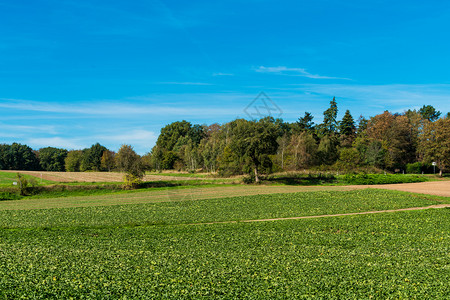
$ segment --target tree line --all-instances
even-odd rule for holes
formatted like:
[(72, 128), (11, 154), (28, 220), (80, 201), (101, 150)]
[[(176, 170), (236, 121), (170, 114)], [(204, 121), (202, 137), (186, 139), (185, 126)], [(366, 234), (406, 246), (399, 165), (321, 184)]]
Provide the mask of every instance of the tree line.
[(373, 168), (390, 171), (405, 171), (409, 173), (429, 172), (431, 162), (435, 162), (441, 173), (450, 166), (450, 116), (441, 117), (441, 113), (430, 105), (425, 105), (418, 110), (409, 110), (403, 113), (392, 113), (387, 111), (367, 119), (361, 116), (356, 121), (347, 109), (342, 119), (337, 120), (338, 106), (334, 97), (329, 106), (323, 113), (323, 122), (315, 125), (313, 115), (307, 111), (296, 121), (291, 123), (271, 117), (255, 120), (237, 119), (227, 123), (207, 125), (193, 124), (187, 121), (177, 121), (163, 127), (155, 145), (147, 155), (138, 156), (130, 145), (123, 145), (116, 153), (97, 143), (83, 150), (70, 150), (51, 147), (42, 148), (36, 151), (25, 145), (15, 143), (11, 145), (0, 145), (0, 169), (62, 171), (108, 171), (117, 170), (129, 172), (135, 177), (141, 176), (145, 170), (175, 170), (217, 172), (223, 176), (242, 174), (249, 174), (258, 182), (261, 173), (317, 168), (350, 171), (360, 167)]

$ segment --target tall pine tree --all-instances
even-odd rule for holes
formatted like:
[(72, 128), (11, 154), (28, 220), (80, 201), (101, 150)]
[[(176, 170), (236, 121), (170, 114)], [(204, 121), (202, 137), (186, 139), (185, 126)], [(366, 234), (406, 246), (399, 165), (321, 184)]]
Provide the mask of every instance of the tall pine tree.
[(339, 125), (339, 130), (341, 142), (341, 146), (347, 147), (351, 146), (356, 135), (356, 128), (354, 120), (349, 110), (346, 110), (345, 114)]
[(338, 126), (337, 117), (338, 110), (337, 105), (337, 103), (334, 96), (332, 101), (330, 101), (330, 107), (326, 110), (323, 112), (324, 118), (323, 122), (320, 127), (320, 135), (324, 136), (326, 135), (330, 135), (335, 134)]

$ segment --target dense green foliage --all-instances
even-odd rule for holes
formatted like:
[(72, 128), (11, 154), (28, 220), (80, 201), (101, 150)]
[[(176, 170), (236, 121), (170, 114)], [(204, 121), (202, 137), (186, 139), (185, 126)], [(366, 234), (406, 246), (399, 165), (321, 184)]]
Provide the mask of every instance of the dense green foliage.
[(384, 174), (386, 175), (380, 174), (359, 174), (351, 175), (353, 174), (348, 174), (341, 177), (346, 184), (359, 185), (365, 185), (386, 184), (407, 183), (422, 182), (427, 181), (427, 178), (422, 176), (410, 175)]
[(5, 192), (0, 192), (0, 201), (7, 200), (18, 200), (22, 199), (22, 196), (15, 194), (17, 193)]
[[(420, 110), (409, 110), (402, 113), (392, 113), (387, 111), (367, 119), (361, 116), (356, 123), (349, 110), (345, 111), (342, 120), (338, 121), (338, 107), (337, 102), (334, 97), (329, 106), (323, 113), (323, 123), (314, 124), (312, 114), (307, 112), (295, 122), (291, 123), (268, 116), (259, 120), (236, 119), (227, 123), (207, 125), (192, 124), (186, 120), (174, 122), (163, 127), (155, 145), (151, 151), (142, 157), (142, 167), (147, 170), (163, 170), (172, 169), (193, 172), (203, 171), (217, 173), (222, 176), (250, 174), (249, 181), (258, 181), (261, 174), (284, 171), (297, 171), (318, 167), (325, 169), (351, 173), (358, 168), (373, 168), (394, 173), (402, 173), (406, 170), (416, 174), (418, 170), (413, 164), (417, 163), (428, 164), (436, 162), (440, 176), (450, 165), (449, 156), (450, 126), (448, 117), (438, 118), (442, 114), (429, 105), (424, 105)], [(86, 149), (70, 151), (49, 147), (33, 152), (29, 147), (17, 144), (9, 145), (0, 145), (0, 169), (34, 169), (80, 171), (107, 171), (123, 169), (116, 158), (116, 154), (97, 143)], [(430, 172), (430, 168), (421, 168), (421, 172)], [(65, 156), (64, 167), (62, 161)]]
[(0, 170), (39, 170), (39, 163), (38, 159), (32, 149), (28, 146), (16, 143), (11, 144), (13, 145), (0, 144)]
[[(209, 171), (218, 171), (222, 175), (245, 174), (255, 173), (254, 166), (258, 164), (260, 172), (266, 174), (275, 171), (290, 171), (306, 169), (317, 166), (325, 167), (342, 172), (351, 172), (360, 167), (370, 167), (397, 173), (405, 171), (408, 164), (438, 161), (439, 171), (447, 169), (448, 146), (446, 142), (450, 140), (448, 121), (444, 119), (438, 119), (439, 115), (432, 106), (424, 106), (420, 111), (409, 110), (402, 114), (393, 114), (388, 111), (367, 119), (361, 116), (357, 125), (349, 110), (346, 110), (341, 122), (337, 120), (338, 109), (336, 99), (332, 99), (329, 109), (324, 110), (324, 123), (314, 125), (313, 116), (307, 112), (294, 123), (283, 122), (281, 119), (265, 118), (254, 124), (265, 121), (267, 130), (274, 128), (273, 133), (268, 141), (277, 141), (276, 152), (272, 152), (272, 143), (267, 143), (267, 154), (256, 147), (254, 152), (261, 158), (257, 163), (245, 150), (252, 148), (252, 137), (258, 136), (258, 126), (247, 126), (253, 122), (239, 119), (220, 125), (204, 126), (204, 135), (198, 145), (192, 143), (188, 133), (189, 123), (176, 122), (165, 127), (161, 134), (161, 141), (170, 140), (169, 137), (178, 136), (179, 147), (163, 148), (166, 143), (157, 144), (151, 153), (152, 167), (156, 169), (167, 169), (190, 170), (201, 169)], [(422, 172), (430, 172), (430, 169), (424, 168)], [(182, 124), (187, 126), (183, 133)], [(418, 170), (409, 168), (414, 172)]]
[(141, 158), (134, 150), (132, 146), (128, 145), (122, 145), (117, 154), (115, 158), (117, 168), (121, 171), (125, 173), (124, 178), (125, 186), (128, 188), (135, 188), (139, 186), (142, 182), (144, 172)]
[(64, 149), (60, 149), (52, 147), (46, 147), (39, 150), (38, 156), (40, 165), (42, 170), (49, 171), (65, 171), (65, 160), (67, 156), (68, 151)]
[(441, 112), (436, 110), (433, 106), (429, 105), (424, 105), (423, 107), (419, 109), (419, 112), (423, 118), (431, 122), (436, 121), (439, 117), (441, 114)]
[[(448, 254), (450, 225), (450, 209), (396, 213), (271, 222), (203, 225), (153, 226), (129, 227), (122, 219), (111, 226), (99, 227), (88, 227), (80, 220), (65, 224), (63, 228), (39, 227), (25, 229), (0, 230), (0, 298), (14, 298), (29, 297), (38, 299), (51, 298), (152, 298), (185, 299), (206, 297), (251, 299), (258, 298), (359, 298), (392, 298), (445, 299), (450, 295), (448, 266), (450, 262)], [(35, 215), (35, 225), (41, 220), (57, 211), (50, 210), (48, 215)], [(93, 211), (90, 217), (102, 220), (102, 213)]]
[(440, 175), (442, 175), (442, 171), (450, 166), (450, 118), (443, 118), (445, 119), (440, 119), (432, 123), (426, 123), (424, 127), (423, 132), (420, 137), (419, 150), (422, 156), (424, 161), (429, 163), (436, 162), (439, 169)]

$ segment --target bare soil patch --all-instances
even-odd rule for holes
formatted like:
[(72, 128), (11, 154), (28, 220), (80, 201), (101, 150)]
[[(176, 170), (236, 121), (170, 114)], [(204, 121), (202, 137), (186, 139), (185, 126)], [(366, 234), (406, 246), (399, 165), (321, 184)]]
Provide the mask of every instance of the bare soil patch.
[[(117, 172), (58, 172), (36, 171), (3, 171), (8, 172), (26, 174), (47, 180), (58, 182), (122, 182), (124, 174)], [(202, 180), (203, 178), (188, 177), (168, 176), (149, 175), (145, 175), (144, 181), (173, 181), (196, 180)]]
[(450, 197), (450, 181), (432, 181), (428, 182), (412, 183), (394, 184), (376, 185), (364, 186), (370, 188), (383, 189), (403, 191), (408, 192), (425, 194), (441, 196)]

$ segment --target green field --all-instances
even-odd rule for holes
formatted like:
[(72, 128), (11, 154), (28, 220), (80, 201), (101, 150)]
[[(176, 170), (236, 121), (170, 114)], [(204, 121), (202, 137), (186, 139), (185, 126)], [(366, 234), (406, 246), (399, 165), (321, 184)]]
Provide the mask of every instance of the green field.
[(191, 201), (187, 200), (137, 204), (49, 209), (11, 210), (0, 211), (0, 228), (42, 228), (84, 226), (102, 227), (107, 226), (123, 226), (168, 225), (246, 220), (334, 214), (373, 211), (435, 205), (444, 202), (439, 197), (414, 195), (402, 192), (366, 189), (347, 192), (327, 191), (261, 195), (208, 199)]
[[(426, 206), (450, 202), (447, 198), (371, 189), (348, 191), (322, 191), (203, 199), (179, 198), (139, 204), (56, 208), (11, 210), (7, 201), (0, 202), (0, 298), (11, 299), (22, 298), (93, 298), (97, 299), (126, 298), (238, 298), (251, 299), (274, 298), (329, 298), (382, 299), (389, 298), (444, 299), (449, 297), (450, 263), (450, 208), (310, 219), (244, 223), (240, 220), (320, 215)], [(185, 224), (237, 221), (233, 223), (193, 225)], [(149, 196), (149, 193), (136, 192), (122, 196)], [(29, 201), (49, 201), (49, 199), (35, 199)]]
[[(1, 172), (0, 170), (0, 188), (5, 187), (11, 187), (13, 184), (13, 182), (17, 182), (17, 173), (5, 172)], [(51, 184), (52, 182), (47, 180), (28, 175), (23, 175), (26, 179), (30, 180), (31, 179), (36, 181), (36, 183), (41, 184)]]

